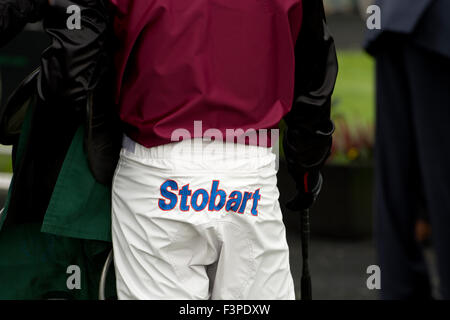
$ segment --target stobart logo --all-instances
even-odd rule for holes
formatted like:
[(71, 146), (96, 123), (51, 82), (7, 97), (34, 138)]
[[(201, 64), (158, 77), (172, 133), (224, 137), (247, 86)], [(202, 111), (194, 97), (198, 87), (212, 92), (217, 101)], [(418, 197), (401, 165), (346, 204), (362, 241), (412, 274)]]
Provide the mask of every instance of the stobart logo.
[(242, 192), (236, 189), (227, 195), (226, 191), (219, 189), (220, 180), (213, 180), (210, 190), (201, 188), (194, 191), (189, 188), (189, 183), (180, 188), (178, 184), (175, 180), (167, 180), (161, 185), (160, 190), (161, 197), (158, 202), (159, 208), (164, 211), (170, 211), (179, 206), (179, 210), (186, 212), (192, 210), (199, 212), (207, 209), (209, 212), (220, 211), (224, 208), (228, 212), (235, 212), (243, 215), (249, 202), (253, 202), (250, 206), (251, 215), (258, 216), (258, 203), (261, 197), (259, 188), (253, 192)]

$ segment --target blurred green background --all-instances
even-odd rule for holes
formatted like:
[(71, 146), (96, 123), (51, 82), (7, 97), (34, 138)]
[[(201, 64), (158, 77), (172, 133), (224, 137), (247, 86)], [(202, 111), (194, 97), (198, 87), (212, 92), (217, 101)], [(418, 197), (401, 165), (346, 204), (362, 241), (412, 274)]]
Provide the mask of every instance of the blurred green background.
[(0, 172), (12, 173), (12, 165), (11, 156), (8, 154), (0, 154)]
[(362, 51), (349, 49), (351, 50), (341, 50), (338, 52), (339, 68), (339, 76), (336, 84), (332, 113), (333, 117), (339, 116), (343, 116), (352, 124), (364, 123), (369, 124), (374, 122), (374, 87), (373, 62), (372, 58)]

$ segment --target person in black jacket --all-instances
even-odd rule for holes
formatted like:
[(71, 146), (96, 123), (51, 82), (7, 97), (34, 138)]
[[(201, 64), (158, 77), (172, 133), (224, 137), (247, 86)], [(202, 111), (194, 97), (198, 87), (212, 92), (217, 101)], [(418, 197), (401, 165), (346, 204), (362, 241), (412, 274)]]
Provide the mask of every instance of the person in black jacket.
[[(99, 230), (109, 230), (110, 216), (98, 218), (99, 207), (108, 207), (109, 203), (88, 209), (86, 203), (99, 197), (98, 188), (90, 194), (77, 191), (68, 198), (72, 220), (62, 226), (57, 224), (66, 218), (58, 210), (52, 226), (44, 231), (46, 214), (63, 165), (67, 168), (66, 161), (67, 152), (73, 143), (76, 132), (84, 125), (85, 131), (85, 153), (94, 176), (109, 189), (118, 155), (110, 150), (115, 136), (120, 136), (120, 127), (114, 127), (114, 133), (110, 131), (114, 123), (110, 121), (115, 113), (109, 82), (112, 69), (111, 37), (109, 1), (103, 0), (0, 0), (0, 44), (4, 45), (21, 31), (27, 23), (43, 20), (44, 28), (52, 41), (50, 47), (43, 52), (37, 79), (29, 84), (34, 86), (32, 93), (38, 97), (37, 102), (28, 108), (25, 133), (12, 142), (15, 150), (20, 145), (20, 161), (14, 161), (14, 177), (10, 187), (8, 201), (0, 216), (0, 249), (1, 281), (0, 299), (81, 298), (96, 299), (101, 269), (105, 258), (102, 254), (110, 250), (110, 234)], [(74, 264), (81, 268), (82, 289), (73, 291), (66, 285), (67, 267)], [(81, 30), (71, 30), (67, 29), (67, 7), (76, 4), (81, 10)], [(85, 231), (82, 227), (93, 222), (100, 224), (98, 231)], [(9, 112), (2, 107), (2, 119)], [(89, 199), (76, 200), (87, 194)], [(106, 197), (100, 196), (101, 201), (108, 201)], [(79, 171), (78, 175), (86, 173)]]
[[(37, 82), (38, 103), (46, 107), (38, 107), (34, 115), (32, 133), (28, 142), (27, 153), (19, 167), (15, 169), (16, 178), (9, 212), (12, 220), (25, 221), (33, 221), (42, 219), (67, 150), (76, 130), (82, 122), (86, 124), (85, 146), (91, 168), (96, 178), (105, 185), (110, 184), (117, 160), (118, 150), (114, 143), (120, 142), (120, 127), (112, 128), (116, 123), (113, 119), (116, 113), (112, 99), (110, 83), (113, 69), (112, 62), (111, 17), (108, 0), (75, 0), (71, 1), (55, 0), (0, 0), (0, 38), (2, 44), (16, 35), (27, 23), (43, 20), (46, 33), (51, 37), (52, 45), (42, 53), (40, 69)], [(81, 10), (82, 30), (68, 30), (67, 21), (70, 15), (66, 11), (69, 5), (77, 5)], [(95, 108), (91, 108), (90, 100), (94, 100)]]
[(432, 242), (436, 252), (436, 259), (439, 275), (440, 297), (450, 299), (450, 174), (450, 157), (448, 137), (448, 125), (450, 119), (450, 21), (447, 17), (450, 12), (450, 0), (379, 0), (375, 2), (381, 9), (381, 30), (370, 31), (367, 36), (366, 49), (376, 58), (377, 88), (376, 163), (375, 228), (377, 249), (381, 272), (381, 299), (430, 299), (432, 295), (430, 277), (421, 246), (415, 238), (415, 225), (422, 206), (428, 212), (432, 228)]

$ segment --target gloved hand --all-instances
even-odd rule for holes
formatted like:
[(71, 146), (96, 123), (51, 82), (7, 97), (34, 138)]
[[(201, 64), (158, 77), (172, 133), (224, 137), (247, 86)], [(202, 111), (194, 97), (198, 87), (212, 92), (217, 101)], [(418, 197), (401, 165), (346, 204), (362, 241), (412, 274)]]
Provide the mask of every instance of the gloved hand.
[(313, 136), (298, 130), (286, 130), (283, 141), (284, 151), (289, 173), (296, 182), (297, 195), (291, 201), (286, 204), (288, 209), (298, 211), (310, 208), (315, 202), (322, 188), (323, 180), (320, 170), (325, 162), (330, 152), (331, 141), (331, 136), (334, 126), (333, 126), (328, 134), (317, 134)]
[(315, 202), (321, 190), (323, 182), (323, 178), (320, 171), (303, 172), (303, 179), (298, 179), (301, 177), (297, 177), (296, 185), (297, 193), (295, 197), (286, 204), (287, 208), (293, 211), (298, 211), (307, 209), (311, 207)]

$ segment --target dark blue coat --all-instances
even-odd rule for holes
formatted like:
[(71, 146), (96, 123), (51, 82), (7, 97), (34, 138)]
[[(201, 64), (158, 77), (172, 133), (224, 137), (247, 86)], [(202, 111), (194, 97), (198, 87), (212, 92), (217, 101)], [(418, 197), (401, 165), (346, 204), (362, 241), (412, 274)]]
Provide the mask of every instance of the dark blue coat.
[(389, 32), (404, 34), (410, 36), (413, 41), (426, 48), (437, 53), (450, 57), (450, 0), (378, 0), (374, 3), (381, 8), (381, 30), (370, 30), (367, 34), (365, 43), (365, 47), (369, 52), (373, 53), (384, 43), (379, 40), (384, 33)]

